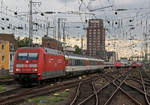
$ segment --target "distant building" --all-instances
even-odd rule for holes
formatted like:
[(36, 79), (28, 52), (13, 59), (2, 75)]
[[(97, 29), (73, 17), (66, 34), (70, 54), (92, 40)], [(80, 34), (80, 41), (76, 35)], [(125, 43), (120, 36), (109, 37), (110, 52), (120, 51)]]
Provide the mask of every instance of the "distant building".
[(62, 43), (59, 41), (49, 37), (45, 36), (43, 37), (42, 38), (42, 47), (50, 48), (62, 51), (63, 50)]
[(105, 31), (103, 23), (103, 20), (101, 19), (91, 19), (90, 18), (89, 23), (87, 30), (87, 55), (92, 56), (96, 56), (100, 57), (104, 59), (103, 56), (104, 58), (105, 48)]
[(9, 56), (10, 52), (9, 47), (9, 41), (6, 41), (0, 40), (0, 74), (4, 75), (2, 74), (8, 74), (9, 72)]
[(15, 38), (13, 34), (6, 34), (0, 33), (0, 40), (9, 41), (10, 45), (10, 51), (13, 51), (17, 49), (17, 45), (15, 41)]
[(118, 59), (117, 58), (116, 52), (110, 51), (108, 53), (107, 51), (106, 60), (106, 61), (114, 63), (112, 62), (114, 62)]

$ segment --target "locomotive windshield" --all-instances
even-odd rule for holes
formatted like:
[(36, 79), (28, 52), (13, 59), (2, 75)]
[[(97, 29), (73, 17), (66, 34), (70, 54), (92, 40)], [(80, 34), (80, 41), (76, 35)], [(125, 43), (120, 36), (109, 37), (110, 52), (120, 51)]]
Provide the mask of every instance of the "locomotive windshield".
[(18, 53), (18, 55), (17, 59), (20, 60), (38, 60), (38, 53)]

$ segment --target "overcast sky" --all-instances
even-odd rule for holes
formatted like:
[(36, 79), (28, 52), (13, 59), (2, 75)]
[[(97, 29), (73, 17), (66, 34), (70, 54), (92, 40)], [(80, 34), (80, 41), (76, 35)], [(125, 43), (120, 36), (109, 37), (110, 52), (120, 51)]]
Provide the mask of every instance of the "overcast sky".
[[(140, 8), (147, 7), (150, 5), (150, 0), (83, 0), (86, 4), (90, 3), (92, 8), (94, 8), (96, 6), (101, 7), (106, 6), (113, 3), (114, 6), (117, 7), (131, 8), (138, 7)], [(79, 1), (80, 0), (34, 0), (32, 1), (40, 2), (42, 3), (41, 8), (43, 10), (62, 10), (60, 9), (64, 10), (65, 6), (67, 6), (66, 8), (69, 10), (74, 10), (78, 9), (79, 3), (78, 5)], [(28, 10), (27, 8), (29, 0), (3, 0), (8, 7), (14, 9), (25, 10), (23, 9)]]
[[(96, 15), (96, 17), (99, 18), (103, 18), (105, 23), (106, 28), (109, 28), (110, 33), (108, 34), (119, 34), (119, 32), (123, 29), (117, 30), (119, 26), (114, 27), (116, 28), (112, 28), (112, 24), (108, 24), (107, 23), (108, 20), (112, 22), (117, 21), (117, 23), (119, 19), (123, 19), (124, 23), (124, 27), (125, 33), (129, 31), (127, 26), (131, 24), (125, 23), (131, 19), (136, 20), (133, 24), (135, 27), (138, 23), (139, 26), (135, 31), (139, 30), (141, 21), (140, 19), (144, 17), (135, 18), (137, 19), (133, 18), (132, 17), (133, 16), (137, 16), (147, 12), (150, 11), (150, 10), (146, 9), (140, 9), (143, 8), (149, 8), (150, 6), (150, 0), (82, 0), (84, 1), (82, 4), (80, 0), (32, 0), (35, 2), (41, 2), (41, 5), (35, 5), (33, 6), (33, 10), (35, 10), (39, 12), (52, 11), (60, 12), (73, 11), (79, 11), (79, 6), (80, 8), (80, 12), (84, 12), (89, 13), (88, 9), (95, 9), (112, 5), (114, 6), (111, 8), (103, 9), (103, 11), (98, 10), (91, 13), (97, 14)], [(6, 6), (10, 9), (18, 12), (18, 13), (22, 12), (26, 12), (29, 11), (28, 5), (30, 0), (1, 0), (1, 7), (5, 5)], [(52, 20), (55, 18), (62, 17), (67, 18), (67, 21), (80, 21), (84, 22), (86, 18), (87, 19), (92, 18), (92, 15), (80, 15), (82, 16), (76, 15), (66, 15), (58, 14), (56, 15), (48, 15), (49, 19), (53, 19)], [(82, 26), (82, 30), (81, 28), (80, 31), (78, 31), (74, 29), (66, 29), (69, 31), (68, 34), (70, 33), (73, 34), (86, 34), (82, 32), (85, 25), (83, 23), (82, 25), (78, 24), (74, 24), (73, 27), (78, 26), (76, 25)], [(130, 9), (128, 11), (124, 11), (120, 12), (119, 11), (117, 15), (113, 14), (115, 13), (114, 10), (117, 9), (122, 9), (122, 8), (126, 9)], [(46, 19), (43, 17), (39, 16), (40, 19)], [(124, 19), (124, 17), (130, 17), (132, 18), (127, 19), (126, 18)], [(2, 6), (2, 1), (3, 1), (3, 5)], [(143, 19), (143, 23), (144, 25), (144, 21)], [(142, 29), (144, 26), (143, 24)], [(37, 17), (38, 16), (34, 17), (37, 18)], [(141, 32), (143, 31), (141, 30), (140, 30)], [(134, 9), (136, 10), (131, 10)]]

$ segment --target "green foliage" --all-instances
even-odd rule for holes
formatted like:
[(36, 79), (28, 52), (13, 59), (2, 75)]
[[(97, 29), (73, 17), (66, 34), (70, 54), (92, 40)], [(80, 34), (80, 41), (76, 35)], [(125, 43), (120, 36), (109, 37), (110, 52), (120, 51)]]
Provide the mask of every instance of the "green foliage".
[(9, 75), (7, 76), (0, 76), (0, 79), (11, 79), (13, 77)]
[(81, 54), (82, 49), (78, 48), (80, 47), (76, 45), (74, 46), (75, 48), (75, 52), (73, 53), (77, 54)]
[(0, 86), (0, 92), (8, 90), (7, 89), (7, 88), (1, 85)]
[(61, 92), (60, 96), (63, 97), (67, 97), (69, 94), (69, 92), (65, 91), (63, 92)]
[[(64, 100), (69, 94), (69, 92), (67, 91), (62, 91), (64, 92), (60, 92), (58, 96), (52, 95), (54, 96), (43, 96), (37, 97), (30, 99), (26, 99), (27, 102), (34, 103), (38, 103), (36, 104), (41, 105), (45, 103), (45, 104), (53, 105), (54, 104), (58, 102), (60, 102)], [(41, 103), (41, 100), (45, 101), (44, 102), (44, 103)]]
[(28, 47), (29, 45), (29, 41), (30, 41), (28, 37), (23, 38), (25, 39), (20, 39), (20, 37), (18, 37), (16, 38), (16, 42), (19, 48), (20, 47)]

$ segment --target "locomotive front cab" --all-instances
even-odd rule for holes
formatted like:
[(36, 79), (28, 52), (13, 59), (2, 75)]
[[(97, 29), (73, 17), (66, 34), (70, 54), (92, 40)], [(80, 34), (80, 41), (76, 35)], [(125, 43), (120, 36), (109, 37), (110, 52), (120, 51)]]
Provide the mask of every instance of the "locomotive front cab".
[(40, 71), (39, 71), (41, 63), (40, 60), (41, 62), (40, 55), (41, 57), (40, 51), (36, 50), (25, 49), (23, 50), (24, 49), (17, 51), (15, 59), (14, 70), (14, 77), (16, 81), (21, 82), (37, 82), (40, 77), (39, 74)]

